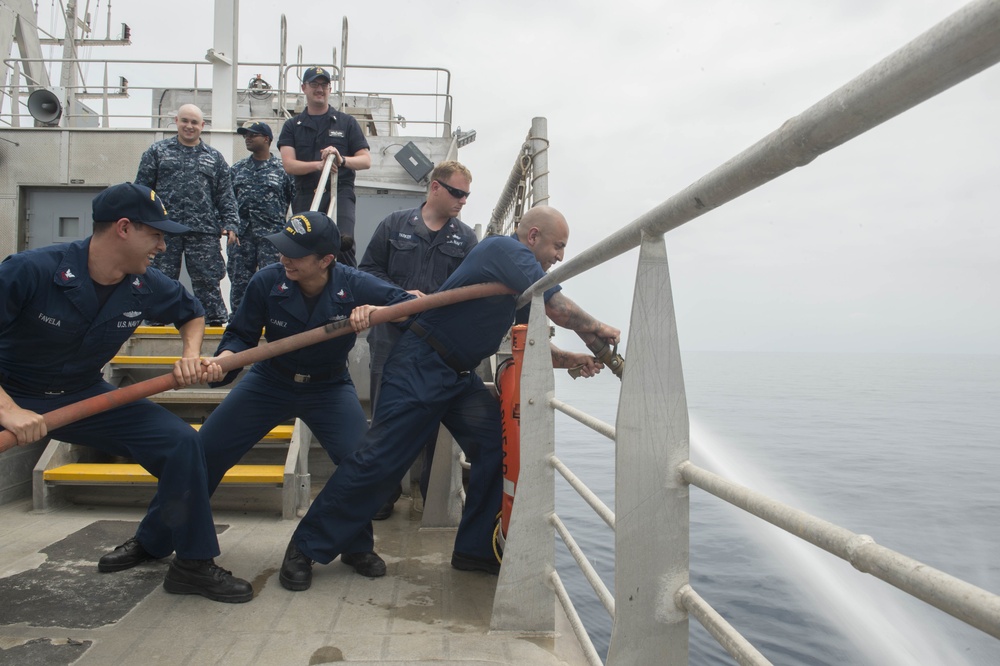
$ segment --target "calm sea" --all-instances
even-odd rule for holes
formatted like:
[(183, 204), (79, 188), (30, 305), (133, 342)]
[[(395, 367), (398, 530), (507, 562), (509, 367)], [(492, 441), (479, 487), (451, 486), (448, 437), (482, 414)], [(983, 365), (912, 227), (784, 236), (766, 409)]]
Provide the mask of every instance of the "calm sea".
[[(1000, 356), (737, 353), (688, 352), (682, 358), (689, 405), (694, 462), (857, 533), (868, 534), (879, 543), (997, 594), (1000, 588)], [(1000, 642), (801, 542), (692, 487), (691, 585), (776, 665), (901, 664), (1000, 664)], [(557, 454), (610, 506), (614, 507), (614, 443), (557, 414)], [(557, 475), (557, 509), (611, 590), (613, 586), (613, 534)], [(620, 384), (609, 372), (586, 382), (558, 374), (556, 396), (614, 424)], [(556, 563), (599, 650), (606, 655), (612, 622), (559, 542)], [(692, 618), (691, 623), (691, 664), (730, 664), (734, 662)]]

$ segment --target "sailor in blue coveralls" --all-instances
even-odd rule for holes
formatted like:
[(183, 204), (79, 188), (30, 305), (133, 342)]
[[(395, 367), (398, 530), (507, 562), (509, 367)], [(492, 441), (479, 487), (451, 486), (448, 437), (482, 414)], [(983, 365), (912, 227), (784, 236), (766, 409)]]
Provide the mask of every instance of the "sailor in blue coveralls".
[[(200, 431), (208, 467), (208, 493), (213, 493), (227, 471), (275, 426), (297, 417), (304, 421), (337, 465), (358, 448), (368, 424), (347, 368), (348, 354), (357, 339), (352, 333), (253, 364), (251, 369), (207, 419)], [(257, 346), (263, 329), (265, 338), (272, 342), (346, 318), (360, 304), (388, 305), (414, 298), (403, 290), (370, 275), (334, 262), (341, 238), (335, 224), (322, 212), (306, 212), (291, 217), (283, 231), (266, 237), (280, 252), (280, 263), (261, 268), (250, 281), (243, 302), (233, 316), (217, 349), (217, 359)], [(376, 578), (385, 574), (385, 563), (373, 551), (372, 527), (370, 521), (345, 544), (341, 560), (363, 575)], [(149, 520), (155, 524), (159, 519), (158, 502), (153, 500)], [(222, 383), (233, 380), (238, 371), (231, 372)]]
[(158, 479), (158, 490), (164, 509), (164, 529), (152, 533), (144, 520), (134, 538), (99, 560), (100, 572), (122, 571), (144, 561), (177, 553), (166, 574), (164, 588), (171, 593), (201, 595), (220, 602), (247, 602), (254, 595), (250, 584), (214, 564), (213, 558), (220, 553), (207, 492), (205, 459), (197, 433), (181, 419), (146, 399), (91, 416), (49, 432), (40, 414), (115, 389), (102, 378), (102, 367), (114, 356), (144, 318), (176, 323), (183, 341), (182, 358), (174, 364), (173, 374), (180, 386), (221, 378), (221, 371), (198, 357), (204, 331), (204, 308), (178, 283), (151, 266), (154, 257), (165, 250), (164, 233), (185, 233), (187, 228), (168, 219), (161, 201), (148, 187), (126, 183), (107, 188), (93, 200), (94, 234), (85, 240), (10, 255), (0, 266), (0, 425), (15, 434), (22, 445), (50, 436), (135, 460)]
[(325, 161), (330, 155), (334, 156), (332, 171), (337, 174), (337, 189), (336, 222), (342, 237), (342, 248), (337, 257), (338, 262), (353, 267), (357, 266), (354, 248), (356, 197), (354, 190), (355, 172), (371, 168), (371, 156), (368, 142), (357, 120), (349, 114), (333, 108), (328, 102), (331, 89), (331, 72), (315, 65), (304, 71), (301, 88), (306, 98), (306, 110), (284, 122), (277, 143), (285, 170), (295, 178), (295, 195), (292, 205), (292, 211), (304, 211), (310, 209), (317, 186), (325, 189), (318, 210), (327, 212), (330, 201), (329, 182), (320, 184), (319, 180)]
[[(437, 164), (431, 173), (426, 202), (419, 207), (392, 213), (381, 222), (368, 245), (359, 269), (395, 284), (417, 296), (435, 292), (456, 269), (478, 242), (475, 232), (457, 217), (466, 203), (472, 178), (468, 168), (456, 161), (449, 160)], [(378, 401), (378, 393), (385, 360), (403, 332), (392, 322), (373, 327), (368, 331), (367, 340), (370, 352), (370, 402), (373, 410)], [(423, 466), (419, 482), (421, 493), (426, 497), (436, 437), (436, 432), (425, 445)], [(389, 517), (403, 488), (398, 487), (389, 500), (374, 516), (373, 520), (383, 520)]]
[[(492, 537), (501, 499), (501, 421), (499, 405), (472, 369), (496, 350), (514, 320), (516, 296), (499, 296), (459, 303), (429, 311), (417, 316), (391, 353), (385, 367), (379, 399), (370, 428), (358, 450), (344, 460), (317, 497), (291, 537), (278, 577), (287, 590), (306, 590), (312, 583), (312, 561), (327, 563), (349, 547), (402, 478), (439, 422), (445, 425), (465, 452), (471, 466), (466, 502), (455, 542), (451, 563), (454, 568), (499, 573), (499, 564), (493, 552)], [(482, 240), (442, 287), (441, 291), (466, 285), (499, 281), (520, 293), (543, 276), (548, 268), (562, 259), (569, 231), (565, 218), (554, 209), (538, 206), (525, 215), (518, 228), (518, 237), (494, 236)], [(554, 288), (546, 293), (546, 312), (555, 323), (573, 330), (586, 340), (598, 337), (616, 343), (621, 331), (596, 320)], [(589, 355), (553, 350), (555, 367), (581, 366), (583, 376), (592, 376), (603, 366)], [(376, 306), (361, 306), (352, 313), (352, 323), (364, 323)]]

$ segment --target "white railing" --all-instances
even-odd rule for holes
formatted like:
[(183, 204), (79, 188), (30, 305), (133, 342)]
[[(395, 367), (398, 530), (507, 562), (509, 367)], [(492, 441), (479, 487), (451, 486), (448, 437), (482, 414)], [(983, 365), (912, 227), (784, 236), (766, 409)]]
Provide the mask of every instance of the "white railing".
[[(665, 244), (663, 234), (813, 159), (1000, 61), (1000, 0), (980, 0), (970, 4), (707, 175), (547, 276), (522, 295), (521, 304), (532, 303), (521, 382), (521, 470), (490, 626), (496, 631), (553, 632), (556, 621), (552, 595), (563, 605), (591, 663), (601, 663), (554, 570), (554, 535), (559, 534), (614, 621), (607, 664), (688, 663), (688, 614), (699, 620), (739, 664), (768, 664), (768, 660), (723, 619), (689, 584), (689, 491), (692, 484), (778, 526), (991, 635), (1000, 638), (1000, 597), (874, 543), (868, 536), (857, 535), (698, 468), (689, 461), (689, 423)], [(638, 246), (640, 250), (628, 340), (628, 353), (615, 428), (602, 423), (555, 399), (542, 292)], [(616, 441), (615, 514), (598, 499), (555, 456), (554, 410), (564, 413)], [(603, 586), (554, 510), (554, 471), (558, 471), (616, 532), (615, 596)]]

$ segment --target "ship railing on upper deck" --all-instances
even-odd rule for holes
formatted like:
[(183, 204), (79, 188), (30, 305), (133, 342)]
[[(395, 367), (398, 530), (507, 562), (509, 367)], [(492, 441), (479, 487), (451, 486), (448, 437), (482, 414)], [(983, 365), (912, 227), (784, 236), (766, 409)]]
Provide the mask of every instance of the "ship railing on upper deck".
[[(206, 109), (207, 125), (211, 125), (212, 63), (204, 60), (169, 60), (9, 58), (3, 61), (8, 73), (8, 85), (0, 87), (0, 127), (33, 127), (36, 123), (27, 106), (28, 95), (44, 86), (27, 78), (28, 65), (38, 63), (47, 66), (74, 66), (81, 70), (99, 70), (100, 83), (85, 82), (65, 87), (49, 86), (63, 106), (58, 127), (91, 129), (172, 128), (178, 105), (191, 102)], [(393, 66), (347, 64), (346, 69), (388, 74), (392, 87), (366, 86), (363, 77), (357, 90), (334, 89), (332, 102), (353, 110), (360, 105), (372, 108), (371, 121), (380, 135), (398, 136), (405, 126), (411, 136), (452, 136), (451, 74), (447, 69), (435, 67)], [(307, 65), (260, 62), (240, 62), (236, 80), (247, 81), (246, 86), (237, 88), (237, 122), (283, 120), (291, 115), (291, 109), (303, 104), (299, 81)], [(79, 107), (73, 100), (100, 100), (100, 110)], [(342, 70), (334, 65), (319, 64), (328, 68), (336, 80)], [(135, 85), (136, 81), (155, 80), (163, 82), (158, 85)]]
[[(689, 424), (664, 234), (813, 159), (1000, 61), (1000, 1), (982, 0), (971, 3), (707, 175), (551, 273), (522, 295), (521, 304), (532, 303), (521, 381), (521, 463), (515, 502), (490, 624), (494, 631), (553, 632), (555, 623), (553, 592), (564, 608), (592, 664), (601, 663), (554, 568), (554, 533), (563, 539), (613, 620), (607, 664), (688, 663), (688, 616), (693, 614), (740, 664), (767, 664), (767, 660), (695, 592), (689, 581), (689, 494), (692, 484), (845, 560), (857, 567), (995, 637), (1000, 638), (1000, 597), (879, 545), (868, 536), (856, 534), (696, 467), (689, 459)], [(628, 340), (627, 358), (615, 427), (599, 422), (556, 399), (542, 292), (636, 247), (640, 247)], [(592, 494), (555, 455), (554, 410), (576, 419), (615, 441), (615, 513)], [(615, 591), (608, 591), (555, 512), (554, 474), (557, 470), (615, 531)]]

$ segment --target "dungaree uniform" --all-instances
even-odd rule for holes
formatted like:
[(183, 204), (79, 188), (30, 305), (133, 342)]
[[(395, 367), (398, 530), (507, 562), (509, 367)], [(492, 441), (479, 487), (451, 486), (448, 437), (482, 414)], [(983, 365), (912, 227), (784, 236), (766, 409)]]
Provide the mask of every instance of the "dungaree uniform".
[(219, 151), (202, 142), (195, 146), (185, 146), (175, 137), (153, 143), (142, 155), (135, 180), (137, 184), (145, 185), (157, 193), (173, 219), (188, 227), (191, 231), (181, 234), (167, 234), (167, 251), (156, 256), (154, 265), (169, 277), (176, 279), (180, 273), (182, 255), (187, 257), (186, 265), (194, 294), (205, 306), (207, 322), (214, 325), (224, 324), (229, 317), (221, 295), (220, 282), (226, 273), (220, 242), (222, 230), (235, 231), (240, 238), (245, 231), (238, 215), (227, 163)]
[[(392, 213), (381, 222), (368, 245), (359, 269), (408, 290), (418, 290), (426, 294), (434, 293), (462, 262), (478, 241), (473, 230), (457, 218), (450, 218), (438, 232), (431, 232), (423, 222), (421, 213), (422, 207)], [(400, 328), (391, 324), (383, 324), (370, 328), (367, 337), (370, 353), (370, 403), (373, 409), (377, 403), (383, 368), (388, 355), (402, 333)], [(430, 465), (425, 463), (421, 480), (421, 490), (426, 496)], [(426, 443), (432, 455), (436, 434)]]
[[(342, 156), (351, 157), (360, 150), (369, 148), (369, 144), (357, 120), (348, 113), (337, 111), (329, 106), (325, 114), (314, 116), (305, 111), (289, 119), (284, 123), (278, 139), (278, 147), (290, 146), (295, 149), (295, 159), (302, 161), (319, 161), (322, 149), (329, 146), (335, 146)], [(336, 222), (342, 236), (354, 237), (356, 202), (354, 188), (355, 170), (345, 167), (338, 170), (338, 180)], [(307, 174), (295, 176), (295, 195), (292, 205), (292, 212), (297, 213), (309, 210), (322, 172), (312, 172)], [(337, 262), (353, 267), (357, 265), (355, 251), (351, 250), (337, 254)], [(326, 213), (330, 200), (327, 190), (319, 204), (319, 211)]]
[(244, 229), (238, 244), (227, 244), (228, 263), (227, 270), (231, 283), (230, 304), (233, 313), (237, 310), (253, 274), (259, 269), (279, 260), (279, 253), (275, 246), (263, 237), (281, 231), (286, 221), (286, 213), (293, 196), (294, 188), (292, 177), (285, 172), (280, 158), (272, 155), (267, 160), (259, 161), (250, 156), (235, 163), (230, 170), (233, 190), (237, 201), (239, 216)]
[[(346, 365), (349, 352), (356, 340), (356, 334), (351, 333), (256, 363), (208, 418), (200, 430), (208, 468), (208, 494), (213, 493), (226, 472), (276, 425), (297, 417), (305, 421), (336, 465), (357, 449), (367, 428), (367, 422)], [(274, 341), (348, 317), (355, 306), (365, 304), (386, 305), (412, 299), (405, 291), (355, 269), (336, 264), (331, 267), (330, 281), (310, 309), (297, 283), (286, 278), (282, 264), (272, 264), (258, 271), (251, 280), (241, 307), (236, 311), (224, 334), (216, 353), (226, 350), (237, 352), (256, 347), (263, 328), (265, 340)], [(368, 521), (347, 543), (347, 553), (372, 551), (372, 526)], [(149, 513), (157, 514), (158, 503), (155, 499)], [(232, 371), (225, 380), (231, 381), (237, 373)]]
[[(202, 306), (179, 284), (152, 267), (143, 275), (127, 275), (100, 307), (96, 288), (88, 273), (89, 239), (11, 255), (0, 266), (0, 385), (21, 408), (42, 413), (115, 389), (102, 378), (101, 369), (117, 352), (144, 318), (181, 324), (205, 315)], [(144, 399), (81, 420), (50, 432), (51, 437), (74, 444), (86, 445), (114, 455), (130, 457), (157, 478), (162, 507), (162, 520), (153, 531), (145, 518), (136, 535), (143, 547), (154, 557), (164, 557), (175, 551), (183, 559), (211, 559), (220, 553), (209, 504), (205, 460), (200, 441), (193, 428), (162, 407)]]
[[(359, 449), (344, 460), (310, 507), (292, 537), (302, 554), (320, 563), (328, 563), (347, 548), (369, 524), (369, 520), (393, 492), (431, 434), (443, 423), (465, 452), (471, 467), (467, 498), (455, 543), (455, 552), (483, 559), (493, 559), (492, 536), (501, 500), (502, 482), (501, 416), (498, 403), (473, 371), (482, 359), (495, 352), (514, 319), (516, 296), (496, 296), (434, 309), (419, 315), (392, 351), (385, 366), (379, 400), (371, 425)], [(440, 290), (487, 282), (500, 282), (521, 293), (545, 274), (530, 250), (513, 238), (496, 236), (482, 240), (444, 284)], [(556, 287), (546, 292), (546, 300), (560, 289)]]

